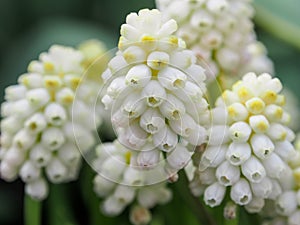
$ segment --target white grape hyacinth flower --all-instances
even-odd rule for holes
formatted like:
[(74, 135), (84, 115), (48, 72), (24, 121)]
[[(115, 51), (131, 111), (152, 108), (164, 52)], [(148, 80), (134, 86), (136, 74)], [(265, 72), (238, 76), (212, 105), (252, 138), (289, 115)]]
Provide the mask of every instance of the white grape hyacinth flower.
[[(133, 210), (130, 216), (131, 221), (138, 224), (139, 219), (143, 221), (152, 219), (149, 210), (158, 204), (164, 204), (170, 201), (172, 197), (172, 191), (166, 187), (167, 182), (165, 181), (158, 183), (156, 182), (157, 176), (161, 176), (161, 171), (159, 167), (156, 173), (154, 172), (148, 173), (137, 165), (137, 160), (136, 155), (124, 147), (117, 140), (112, 143), (105, 143), (97, 146), (95, 159), (93, 163), (93, 167), (98, 174), (94, 177), (94, 190), (97, 195), (103, 199), (101, 206), (102, 211), (105, 215), (112, 216), (116, 216), (122, 213), (125, 208), (133, 204), (136, 204), (142, 212)], [(139, 213), (142, 213), (145, 217), (139, 218)]]
[(254, 14), (254, 10), (251, 1), (229, 0), (156, 0), (157, 6), (165, 15), (169, 19), (175, 19), (179, 27), (176, 34), (186, 42), (188, 48), (192, 49), (203, 61), (203, 65), (206, 65), (210, 71), (208, 80), (212, 80), (215, 75), (221, 74), (229, 76), (241, 76), (248, 72), (254, 72), (259, 73), (266, 72), (273, 73), (273, 64), (267, 56), (266, 50), (262, 43), (258, 42), (253, 28), (254, 26), (252, 20)]
[(81, 151), (85, 151), (92, 147), (95, 143), (93, 131), (100, 121), (97, 117), (94, 121), (92, 116), (95, 105), (94, 100), (99, 88), (98, 84), (85, 80), (83, 76), (84, 68), (80, 65), (84, 58), (81, 52), (69, 47), (54, 45), (47, 52), (40, 54), (39, 61), (33, 61), (29, 64), (28, 72), (20, 76), (17, 85), (7, 87), (5, 91), (5, 101), (1, 107), (1, 139), (0, 164), (1, 177), (7, 181), (14, 181), (18, 176), (26, 183), (25, 188), (27, 194), (36, 199), (41, 200), (47, 197), (48, 189), (47, 180), (53, 183), (69, 182), (76, 179), (81, 163)]
[(289, 164), (293, 170), (293, 183), (290, 189), (285, 190), (275, 201), (274, 203), (270, 206), (274, 208), (275, 214), (271, 215), (271, 222), (267, 221), (266, 223), (270, 222), (270, 225), (274, 221), (280, 220), (283, 225), (295, 225), (299, 224), (300, 218), (300, 159), (300, 138), (299, 133), (294, 143), (296, 151), (296, 156), (289, 160)]
[[(107, 85), (106, 95), (101, 100), (111, 112), (113, 125), (117, 133), (118, 139), (126, 147), (143, 155), (142, 150), (148, 150), (148, 143), (152, 147), (157, 149), (152, 158), (154, 163), (161, 159), (161, 152), (167, 153), (170, 157), (170, 165), (181, 168), (186, 164), (190, 156), (184, 147), (177, 146), (180, 141), (195, 146), (200, 145), (206, 141), (206, 131), (205, 127), (208, 123), (208, 104), (204, 97), (206, 91), (205, 82), (206, 77), (203, 68), (196, 64), (196, 58), (193, 52), (185, 49), (185, 43), (179, 38), (173, 34), (178, 27), (174, 20), (164, 20), (161, 13), (157, 10), (142, 9), (138, 13), (130, 13), (126, 19), (126, 24), (121, 25), (121, 36), (119, 42), (119, 50), (116, 55), (108, 64), (108, 68), (102, 75)], [(187, 160), (178, 166), (178, 160), (174, 156)], [(172, 154), (175, 150), (177, 153)]]
[[(290, 119), (288, 113), (283, 109), (284, 101), (284, 96), (280, 94), (282, 85), (278, 78), (273, 78), (268, 74), (265, 73), (258, 76), (253, 73), (248, 73), (242, 79), (234, 84), (231, 90), (225, 90), (222, 95), (216, 102), (216, 107), (212, 111), (212, 117), (213, 125), (210, 130), (210, 135), (207, 146), (201, 157), (199, 165), (199, 169), (196, 173), (191, 185), (192, 189), (200, 194), (204, 194), (204, 199), (207, 204), (212, 207), (219, 205), (223, 200), (225, 195), (226, 189), (230, 187), (230, 197), (232, 201), (239, 205), (245, 206), (245, 209), (252, 213), (261, 211), (264, 200), (269, 199), (276, 200), (280, 194), (292, 187), (293, 183), (292, 171), (288, 163), (292, 159), (296, 156), (296, 152), (291, 142), (294, 140), (295, 136), (292, 130), (287, 126)], [(287, 199), (292, 199), (289, 195)], [(283, 205), (288, 201), (283, 201)]]

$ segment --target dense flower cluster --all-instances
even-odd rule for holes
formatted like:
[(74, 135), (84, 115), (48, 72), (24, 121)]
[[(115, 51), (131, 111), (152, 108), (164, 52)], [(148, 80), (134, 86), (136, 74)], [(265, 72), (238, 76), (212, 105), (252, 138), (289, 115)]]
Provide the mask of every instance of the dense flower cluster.
[(119, 50), (114, 58), (108, 63), (108, 68), (102, 75), (108, 86), (102, 101), (111, 112), (112, 116), (112, 123), (116, 130), (119, 141), (128, 148), (138, 152), (137, 160), (139, 165), (148, 168), (158, 164), (162, 156), (161, 152), (166, 152), (169, 166), (176, 170), (182, 168), (190, 158), (191, 154), (185, 144), (199, 145), (206, 140), (206, 130), (201, 124), (207, 123), (208, 117), (208, 104), (203, 96), (206, 90), (204, 82), (205, 78), (204, 69), (196, 63), (196, 58), (193, 52), (185, 49), (185, 42), (173, 35), (177, 28), (175, 20), (163, 20), (162, 15), (158, 10), (143, 9), (138, 14), (132, 13), (127, 16), (126, 23), (121, 26), (121, 36), (119, 42)]
[[(203, 196), (205, 204), (213, 208), (226, 200), (224, 215), (225, 219), (234, 219), (238, 206), (244, 206), (249, 213), (260, 213), (268, 218), (266, 225), (299, 225), (300, 217), (300, 134), (294, 143), (295, 135), (289, 125), (292, 116), (286, 111), (291, 111), (295, 120), (300, 116), (290, 95), (286, 106), (281, 82), (269, 74), (273, 69), (264, 46), (256, 40), (252, 19), (254, 11), (250, 0), (157, 0), (158, 7), (163, 11), (144, 9), (126, 16), (126, 23), (121, 26), (118, 50), (110, 61), (102, 42), (90, 40), (79, 45), (78, 49), (54, 45), (46, 52), (41, 54), (38, 61), (31, 62), (26, 73), (19, 77), (18, 84), (5, 89), (5, 101), (1, 106), (1, 118), (0, 174), (3, 179), (11, 182), (19, 177), (25, 182), (25, 192), (36, 200), (46, 199), (48, 192), (48, 180), (53, 183), (67, 182), (77, 178), (83, 154), (87, 157), (96, 173), (93, 182), (94, 191), (102, 200), (100, 208), (105, 215), (118, 216), (130, 206), (129, 220), (135, 225), (146, 225), (152, 218), (150, 209), (159, 204), (167, 204), (173, 197), (167, 183), (177, 182), (179, 170), (184, 168), (189, 181), (190, 190), (196, 196)], [(95, 132), (104, 119), (105, 132), (100, 133), (112, 138), (111, 124), (118, 138), (110, 143), (101, 143), (95, 148)], [(215, 75), (219, 75), (214, 84), (221, 89), (231, 88), (223, 91), (219, 97), (213, 84), (208, 91), (205, 86)], [(207, 99), (213, 99), (218, 96), (214, 106), (208, 104)], [(300, 128), (298, 124), (293, 124), (292, 129)]]
[(213, 71), (210, 75), (224, 74), (229, 76), (236, 75), (241, 76), (247, 72), (254, 72), (258, 73), (267, 72), (272, 73), (273, 69), (272, 63), (266, 55), (266, 50), (262, 44), (256, 40), (256, 36), (253, 27), (252, 19), (254, 12), (251, 1), (245, 0), (177, 0), (156, 0), (158, 7), (169, 18), (175, 19), (179, 23), (179, 28), (176, 34), (186, 42), (188, 48), (192, 49), (199, 57), (203, 59), (204, 63), (208, 63), (208, 68)]
[[(116, 142), (103, 144), (97, 146), (96, 151), (97, 156), (93, 163), (93, 166), (98, 173), (94, 179), (94, 190), (98, 196), (104, 198), (104, 200), (101, 207), (104, 214), (111, 216), (119, 215), (124, 209), (127, 206), (133, 203), (139, 206), (133, 207), (131, 214), (131, 219), (134, 224), (145, 224), (140, 222), (137, 220), (148, 221), (151, 216), (149, 209), (158, 204), (165, 204), (171, 199), (172, 195), (171, 191), (166, 186), (166, 181), (157, 184), (156, 180), (160, 173), (148, 173), (137, 166), (137, 161), (132, 152), (127, 149), (117, 141)], [(145, 216), (147, 218), (140, 218)]]
[[(99, 87), (93, 82), (83, 80), (82, 74), (85, 69), (80, 65), (84, 58), (80, 52), (72, 48), (55, 45), (50, 48), (48, 53), (42, 53), (38, 61), (32, 61), (28, 68), (28, 72), (19, 77), (18, 84), (5, 88), (5, 101), (1, 107), (1, 115), (3, 119), (1, 123), (1, 177), (10, 182), (19, 176), (26, 184), (26, 193), (37, 199), (45, 199), (48, 191), (46, 177), (53, 183), (65, 182), (76, 179), (81, 162), (81, 154), (79, 150), (86, 150), (93, 146), (95, 141), (92, 132), (95, 126), (94, 121), (90, 116), (93, 111), (95, 97)], [(99, 119), (96, 124), (100, 123)]]
[[(294, 133), (287, 127), (289, 120), (289, 116), (283, 109), (284, 101), (284, 96), (279, 93), (282, 88), (281, 82), (277, 78), (273, 78), (268, 74), (264, 74), (257, 76), (253, 73), (249, 73), (244, 76), (242, 80), (237, 82), (233, 85), (232, 90), (226, 90), (217, 101), (212, 113), (213, 119), (213, 125), (210, 130), (210, 136), (209, 141), (200, 161), (199, 169), (196, 173), (195, 179), (190, 186), (195, 194), (199, 188), (204, 191), (204, 199), (207, 205), (213, 207), (219, 205), (224, 198), (227, 187), (230, 187), (230, 196), (233, 202), (239, 205), (244, 205), (247, 210), (252, 213), (260, 211), (264, 205), (264, 199), (270, 199), (275, 200), (283, 191), (291, 188), (292, 172), (287, 162), (297, 154), (291, 142), (295, 137)], [(197, 183), (204, 187), (197, 187)]]
[(276, 201), (271, 204), (271, 207), (265, 209), (265, 211), (270, 212), (272, 209), (277, 213), (273, 214), (274, 219), (265, 222), (266, 225), (274, 225), (278, 224), (283, 225), (298, 225), (300, 220), (300, 137), (299, 134), (294, 144), (296, 149), (296, 153), (295, 157), (291, 158), (289, 162), (290, 165), (293, 170), (294, 179), (291, 184), (292, 188), (287, 190), (280, 195), (276, 200)]

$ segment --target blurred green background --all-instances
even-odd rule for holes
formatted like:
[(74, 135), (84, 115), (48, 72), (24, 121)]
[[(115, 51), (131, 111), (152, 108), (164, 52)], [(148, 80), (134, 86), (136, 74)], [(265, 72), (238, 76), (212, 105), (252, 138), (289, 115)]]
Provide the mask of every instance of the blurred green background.
[[(109, 49), (116, 46), (119, 35), (119, 27), (125, 20), (126, 16), (129, 12), (136, 11), (141, 8), (154, 8), (154, 0), (0, 0), (0, 101), (3, 102), (4, 87), (16, 83), (17, 77), (26, 71), (27, 66), (30, 61), (37, 58), (40, 52), (47, 50), (53, 43), (75, 46), (85, 39), (96, 38), (104, 41)], [(298, 11), (300, 6), (300, 0), (288, 0), (284, 1), (278, 0), (256, 0), (255, 4), (258, 13), (255, 21), (258, 37), (267, 47), (269, 54), (275, 65), (276, 75), (280, 77), (285, 85), (300, 98), (300, 71), (300, 15)], [(8, 183), (0, 181), (0, 225), (22, 224), (22, 218), (23, 184), (19, 181)], [(175, 210), (181, 209), (181, 198), (175, 198), (174, 204), (168, 206)], [(69, 197), (73, 199), (75, 205), (80, 203), (76, 195), (71, 193)], [(76, 206), (76, 210), (81, 213), (81, 217), (85, 216), (86, 210)], [(72, 190), (80, 187), (65, 185), (65, 189)], [(180, 211), (185, 215), (188, 208)], [(163, 206), (160, 210), (167, 212)], [(189, 224), (194, 224), (191, 218)], [(175, 221), (181, 217), (175, 217)]]

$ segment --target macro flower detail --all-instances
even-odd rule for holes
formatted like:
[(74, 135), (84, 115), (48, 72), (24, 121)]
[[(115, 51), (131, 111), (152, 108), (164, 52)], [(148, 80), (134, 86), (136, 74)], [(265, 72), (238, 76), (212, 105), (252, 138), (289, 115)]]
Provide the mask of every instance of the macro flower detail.
[(241, 76), (248, 72), (254, 72), (259, 73), (266, 72), (273, 73), (273, 65), (271, 61), (267, 56), (266, 50), (262, 43), (257, 41), (253, 26), (252, 18), (255, 13), (250, 1), (228, 0), (206, 0), (202, 1), (182, 0), (156, 0), (158, 8), (169, 18), (175, 19), (179, 26), (176, 34), (186, 42), (188, 48), (192, 49), (203, 61), (203, 65), (208, 67), (211, 79), (214, 75)]
[(121, 214), (124, 209), (131, 204), (135, 203), (131, 211), (130, 218), (133, 224), (145, 224), (141, 222), (149, 222), (151, 218), (151, 212), (148, 210), (158, 204), (165, 204), (171, 200), (172, 196), (172, 191), (166, 187), (167, 182), (166, 181), (156, 184), (155, 175), (160, 175), (159, 173), (155, 174), (139, 169), (136, 159), (129, 150), (124, 147), (117, 140), (112, 143), (105, 143), (97, 146), (96, 151), (97, 156), (95, 158), (93, 165), (98, 174), (94, 177), (94, 191), (99, 197), (104, 198), (101, 207), (103, 213), (110, 216), (115, 216)]
[[(204, 126), (208, 124), (208, 104), (204, 97), (206, 90), (204, 82), (206, 78), (203, 68), (196, 64), (196, 58), (193, 52), (185, 49), (185, 43), (173, 34), (178, 27), (174, 20), (164, 20), (162, 14), (157, 10), (142, 9), (138, 14), (132, 13), (127, 16), (126, 23), (121, 26), (121, 36), (119, 40), (119, 50), (114, 58), (108, 63), (108, 69), (101, 75), (107, 83), (107, 91), (102, 100), (106, 108), (111, 110), (112, 123), (117, 133), (118, 139), (123, 145), (132, 150), (138, 152), (138, 164), (146, 168), (152, 167), (158, 163), (162, 156), (161, 152), (167, 153), (169, 166), (176, 169), (183, 168), (192, 155), (185, 146), (189, 144), (196, 146), (206, 141), (206, 130)], [(151, 151), (143, 152), (148, 149), (154, 149)]]
[[(239, 205), (243, 205), (248, 211), (252, 213), (260, 211), (264, 205), (264, 199), (270, 199), (275, 200), (278, 196), (291, 187), (292, 172), (288, 162), (297, 154), (291, 142), (294, 140), (295, 136), (292, 130), (288, 128), (289, 116), (287, 112), (283, 109), (284, 101), (284, 96), (280, 94), (282, 87), (281, 83), (278, 78), (273, 78), (267, 73), (257, 76), (253, 73), (248, 73), (242, 79), (234, 84), (231, 90), (225, 90), (222, 95), (216, 102), (216, 107), (212, 111), (212, 117), (213, 125), (210, 130), (210, 138), (206, 148), (201, 157), (198, 169), (192, 182), (191, 187), (194, 193), (203, 194), (205, 203), (212, 207), (219, 205), (224, 199), (227, 187), (230, 188), (230, 197), (232, 201)], [(291, 195), (287, 195), (285, 199), (291, 199)], [(220, 119), (222, 114), (224, 119)]]
[[(269, 208), (273, 209), (275, 211), (275, 215), (272, 215), (271, 220), (264, 219), (266, 224), (279, 223), (280, 220), (281, 224), (291, 225), (295, 225), (299, 224), (300, 218), (300, 175), (299, 177), (300, 171), (300, 156), (299, 133), (294, 143), (296, 151), (296, 155), (288, 161), (293, 171), (293, 180), (289, 181), (290, 185), (290, 188), (286, 190), (280, 195), (278, 197), (272, 204), (269, 204)], [(266, 211), (268, 212), (268, 207)]]
[[(1, 107), (1, 115), (3, 119), (1, 123), (1, 177), (8, 181), (15, 180), (18, 176), (26, 183), (25, 188), (27, 194), (36, 199), (41, 200), (47, 197), (48, 189), (47, 179), (54, 184), (76, 180), (81, 163), (81, 151), (87, 150), (94, 145), (94, 138), (92, 132), (94, 128), (94, 120), (89, 118), (93, 108), (93, 99), (99, 86), (92, 82), (83, 80), (82, 74), (84, 69), (80, 64), (84, 58), (80, 52), (72, 48), (55, 45), (46, 52), (40, 55), (39, 61), (32, 61), (28, 67), (28, 72), (20, 76), (17, 85), (9, 86), (5, 91), (5, 101)], [(101, 123), (98, 118), (96, 124)]]

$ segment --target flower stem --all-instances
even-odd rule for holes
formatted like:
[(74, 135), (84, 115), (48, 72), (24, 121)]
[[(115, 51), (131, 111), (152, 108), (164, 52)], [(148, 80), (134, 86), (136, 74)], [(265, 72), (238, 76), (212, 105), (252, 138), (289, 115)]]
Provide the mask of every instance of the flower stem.
[(97, 225), (104, 224), (108, 225), (116, 223), (114, 218), (109, 218), (105, 216), (101, 213), (100, 206), (100, 202), (93, 190), (92, 182), (95, 175), (95, 171), (94, 173), (91, 168), (86, 164), (84, 164), (82, 170), (82, 175), (79, 180), (80, 181), (79, 186), (80, 184), (81, 195), (82, 195), (85, 206), (87, 208), (89, 215), (89, 224)]
[(199, 199), (193, 196), (190, 191), (188, 187), (188, 183), (189, 183), (188, 179), (184, 171), (183, 170), (179, 172), (179, 177), (180, 177), (177, 183), (175, 183), (175, 188), (181, 195), (186, 204), (188, 204), (189, 207), (195, 215), (200, 224), (207, 225), (216, 225), (216, 223), (212, 217), (205, 208), (204, 206)]
[(49, 196), (48, 203), (48, 210), (49, 224), (54, 225), (75, 225), (77, 224), (74, 218), (73, 214), (71, 210), (70, 202), (68, 201), (68, 197), (65, 184), (57, 184), (59, 185), (53, 184), (55, 185), (51, 185), (51, 192)]
[(33, 199), (29, 196), (25, 194), (24, 199), (24, 217), (25, 225), (40, 225), (41, 223), (41, 209), (42, 205), (41, 202), (37, 201)]

